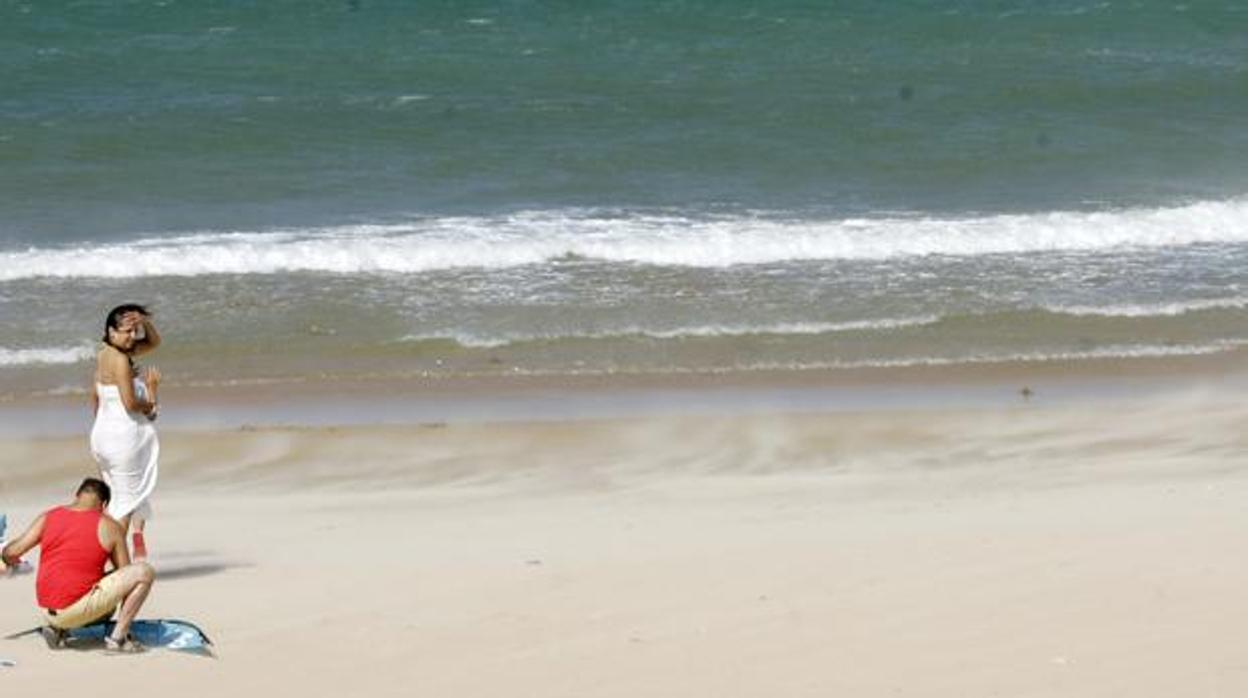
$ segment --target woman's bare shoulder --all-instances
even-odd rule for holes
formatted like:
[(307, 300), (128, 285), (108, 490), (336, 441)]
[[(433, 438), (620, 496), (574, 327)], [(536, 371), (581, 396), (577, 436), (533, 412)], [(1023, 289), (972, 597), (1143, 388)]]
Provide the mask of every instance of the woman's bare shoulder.
[(124, 376), (129, 373), (129, 360), (127, 356), (112, 346), (104, 346), (97, 354), (97, 370), (95, 376), (97, 382), (107, 383), (116, 381), (118, 376)]

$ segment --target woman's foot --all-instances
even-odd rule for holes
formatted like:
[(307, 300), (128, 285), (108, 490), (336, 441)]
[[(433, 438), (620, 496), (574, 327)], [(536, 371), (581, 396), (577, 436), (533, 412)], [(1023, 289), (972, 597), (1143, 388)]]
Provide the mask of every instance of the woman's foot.
[(132, 534), (133, 548), (133, 561), (138, 562), (145, 561), (148, 555), (144, 535), (142, 532), (136, 532)]
[(111, 654), (137, 654), (145, 651), (147, 648), (140, 643), (128, 634), (124, 638), (118, 639), (110, 635), (105, 638), (105, 652)]

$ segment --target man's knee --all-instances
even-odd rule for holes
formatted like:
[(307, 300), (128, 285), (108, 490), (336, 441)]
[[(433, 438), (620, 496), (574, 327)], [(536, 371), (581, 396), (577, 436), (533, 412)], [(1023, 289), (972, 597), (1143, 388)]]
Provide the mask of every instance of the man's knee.
[(148, 562), (140, 562), (135, 564), (138, 569), (141, 581), (149, 584), (155, 580), (155, 570)]
[(144, 583), (151, 584), (155, 578), (155, 570), (148, 562), (138, 562), (127, 566), (124, 570), (125, 575), (128, 581), (133, 585)]

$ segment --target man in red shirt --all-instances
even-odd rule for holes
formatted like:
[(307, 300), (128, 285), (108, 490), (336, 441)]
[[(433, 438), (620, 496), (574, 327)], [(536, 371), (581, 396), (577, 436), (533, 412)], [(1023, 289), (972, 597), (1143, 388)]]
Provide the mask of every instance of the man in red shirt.
[[(0, 559), (5, 567), (18, 564), (22, 555), (37, 546), (41, 546), (36, 588), (39, 606), (45, 610), (48, 626), (42, 630), (45, 638), (53, 648), (63, 647), (69, 630), (107, 619), (120, 607), (113, 631), (105, 640), (107, 650), (115, 652), (139, 652), (144, 648), (129, 636), (130, 626), (148, 595), (154, 580), (154, 569), (146, 563), (131, 564), (122, 526), (103, 512), (111, 497), (109, 486), (101, 480), (89, 477), (79, 486), (72, 504), (53, 508), (39, 516), (25, 533), (0, 550)], [(105, 575), (105, 564), (112, 562), (113, 571)]]

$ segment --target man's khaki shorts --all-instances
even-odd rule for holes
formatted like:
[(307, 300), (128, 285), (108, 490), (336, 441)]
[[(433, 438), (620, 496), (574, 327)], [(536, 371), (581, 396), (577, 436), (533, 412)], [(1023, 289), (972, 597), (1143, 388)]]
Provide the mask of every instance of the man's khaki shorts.
[(83, 596), (65, 609), (46, 612), (46, 618), (49, 624), (60, 629), (69, 630), (85, 626), (111, 616), (125, 596), (126, 587), (125, 575), (115, 572), (104, 577)]

